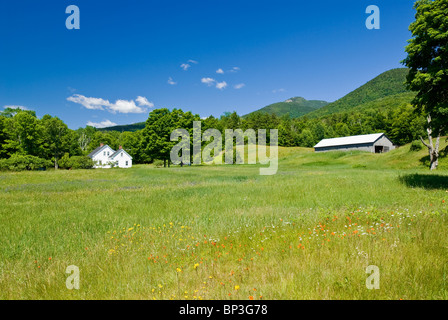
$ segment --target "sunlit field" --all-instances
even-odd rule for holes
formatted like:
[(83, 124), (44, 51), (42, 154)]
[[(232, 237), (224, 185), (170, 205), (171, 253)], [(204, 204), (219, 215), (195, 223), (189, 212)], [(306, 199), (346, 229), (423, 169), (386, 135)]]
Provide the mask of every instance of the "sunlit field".
[[(387, 154), (339, 153), (315, 154), (311, 150), (299, 148), (280, 149), (279, 171), (275, 176), (259, 176), (259, 166), (235, 165), (158, 168), (142, 165), (129, 169), (56, 171), (15, 173), (0, 173), (0, 299), (7, 299), (241, 299), (245, 300), (296, 299), (448, 299), (448, 220), (448, 176), (443, 158), (438, 172), (430, 173), (420, 160), (426, 155), (425, 150), (410, 152), (408, 146)], [(66, 286), (66, 267), (77, 265), (80, 271), (80, 290), (69, 290)], [(366, 267), (376, 265), (380, 271), (380, 288), (372, 291), (366, 287)]]

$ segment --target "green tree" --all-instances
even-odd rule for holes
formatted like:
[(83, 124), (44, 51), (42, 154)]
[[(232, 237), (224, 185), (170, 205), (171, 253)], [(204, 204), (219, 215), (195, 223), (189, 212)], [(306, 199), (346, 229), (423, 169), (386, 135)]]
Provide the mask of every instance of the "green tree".
[(325, 138), (326, 126), (320, 121), (318, 121), (314, 123), (311, 129), (312, 131), (312, 133), (315, 139), (315, 141), (320, 141)]
[(105, 132), (99, 131), (95, 131), (88, 145), (86, 153), (88, 154), (94, 150), (102, 144), (109, 145), (112, 149), (117, 150), (119, 146), (119, 141), (118, 143), (120, 133), (116, 131), (111, 131)]
[(294, 125), (294, 123), (290, 120), (289, 116), (283, 116), (282, 119), (278, 129), (279, 131), (279, 145), (281, 146), (288, 147), (292, 147), (297, 145), (297, 130)]
[(137, 164), (138, 163), (145, 163), (144, 153), (141, 150), (141, 138), (142, 140), (141, 130), (133, 132), (124, 132), (120, 134), (119, 141), (120, 144), (133, 159), (133, 163)]
[(181, 109), (174, 109), (171, 113), (167, 108), (153, 110), (149, 115), (145, 127), (142, 131), (142, 150), (145, 154), (153, 159), (163, 160), (165, 168), (167, 163), (170, 164), (170, 151), (177, 142), (170, 140), (171, 134), (175, 129), (187, 129), (190, 133), (190, 137), (192, 138), (193, 121), (199, 121), (200, 117), (189, 112), (184, 113)]
[(301, 146), (310, 148), (314, 146), (317, 143), (310, 129), (304, 129), (299, 136), (299, 142)]
[(7, 107), (9, 108), (5, 108), (1, 113), (0, 111), (0, 116), (2, 116), (8, 118), (13, 118), (16, 114), (20, 112), (24, 112), (28, 113), (33, 116), (36, 117), (36, 115), (35, 111), (29, 110), (25, 110), (18, 108), (13, 108)]
[(86, 154), (90, 143), (92, 140), (97, 129), (91, 126), (87, 126), (84, 128), (80, 128), (76, 131), (78, 144), (83, 153)]
[(335, 131), (338, 137), (343, 137), (350, 136), (351, 134), (350, 130), (346, 123), (344, 123), (338, 122), (335, 127)]
[(56, 117), (52, 117), (49, 115), (44, 115), (41, 120), (44, 130), (43, 145), (46, 154), (46, 158), (53, 160), (55, 169), (58, 169), (58, 161), (65, 153), (69, 151), (70, 141), (70, 132), (68, 127), (63, 121)]
[(222, 124), (223, 129), (238, 129), (242, 128), (241, 123), (242, 122), (240, 117), (235, 111), (231, 113), (230, 112), (226, 112), (221, 116), (220, 120)]
[(6, 140), (7, 136), (5, 130), (6, 120), (7, 120), (4, 116), (0, 116), (0, 159), (8, 157), (7, 156), (7, 151), (5, 147)]
[(393, 111), (392, 116), (390, 120), (390, 125), (387, 131), (387, 135), (394, 143), (399, 145), (403, 145), (412, 141), (416, 140), (422, 133), (424, 125), (424, 122), (421, 117), (415, 117), (414, 108), (409, 105), (404, 105), (399, 108)]
[[(410, 69), (407, 79), (407, 88), (417, 92), (413, 102), (419, 112), (425, 115), (427, 119), (427, 132), (429, 141), (427, 144), (421, 136), (420, 138), (424, 145), (428, 148), (430, 159), (430, 169), (433, 170), (437, 168), (438, 164), (440, 138), (446, 128), (448, 112), (448, 0), (418, 0), (413, 7), (416, 9), (416, 20), (410, 25), (409, 29), (412, 33), (412, 37), (408, 42), (406, 49), (408, 56), (402, 62)], [(433, 137), (437, 138), (434, 146)]]
[(34, 112), (30, 112), (17, 109), (14, 115), (6, 118), (4, 131), (7, 136), (4, 147), (8, 155), (10, 156), (15, 153), (25, 155), (40, 156), (43, 150), (42, 146), (43, 128), (40, 122), (36, 117)]

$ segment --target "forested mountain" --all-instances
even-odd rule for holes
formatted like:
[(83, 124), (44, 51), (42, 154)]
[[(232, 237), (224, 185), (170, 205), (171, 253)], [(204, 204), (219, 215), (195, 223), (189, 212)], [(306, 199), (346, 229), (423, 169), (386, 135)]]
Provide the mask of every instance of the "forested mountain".
[(411, 99), (406, 102), (410, 102), (412, 98), (405, 86), (406, 77), (409, 71), (407, 68), (400, 68), (387, 71), (381, 74), (367, 83), (338, 100), (306, 115), (315, 118), (341, 112), (344, 112), (352, 110), (361, 106), (379, 99), (383, 99), (387, 97), (396, 96), (402, 94), (408, 94), (407, 96), (403, 95), (399, 97), (411, 97)]
[(298, 118), (304, 115), (323, 107), (329, 103), (325, 101), (315, 100), (307, 100), (302, 97), (295, 97), (285, 101), (272, 104), (251, 113), (263, 113), (274, 114), (280, 117), (289, 114), (290, 118)]
[(143, 129), (145, 126), (145, 122), (138, 122), (140, 123), (136, 123), (127, 125), (119, 125), (110, 127), (102, 128), (98, 128), (98, 131), (110, 131), (129, 132), (134, 132)]

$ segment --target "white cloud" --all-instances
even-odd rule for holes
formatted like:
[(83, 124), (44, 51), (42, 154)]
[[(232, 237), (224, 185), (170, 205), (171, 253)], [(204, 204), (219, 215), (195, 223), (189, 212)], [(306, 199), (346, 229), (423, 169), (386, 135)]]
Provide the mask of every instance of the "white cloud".
[(146, 97), (138, 96), (136, 100), (137, 104), (140, 106), (146, 106), (151, 108), (154, 107), (154, 103), (148, 101), (148, 99)]
[(108, 110), (113, 113), (125, 113), (123, 114), (132, 113), (143, 113), (146, 111), (145, 109), (138, 106), (137, 106), (133, 100), (127, 101), (129, 100), (117, 100), (115, 103), (108, 106)]
[(192, 60), (191, 59), (186, 62), (188, 63), (183, 63), (179, 66), (185, 71), (187, 71), (191, 66), (191, 64), (198, 64), (198, 62), (194, 60)]
[(117, 124), (109, 120), (106, 120), (99, 123), (97, 123), (89, 121), (87, 123), (88, 126), (91, 126), (97, 128), (104, 128), (114, 126), (118, 125)]
[(209, 78), (203, 78), (202, 77), (201, 82), (208, 85), (209, 86), (213, 85), (216, 81), (215, 79), (211, 78), (207, 77)]
[(278, 93), (287, 91), (283, 88), (279, 88), (281, 89), (276, 89), (272, 91), (274, 93)]
[(86, 108), (92, 110), (106, 110), (112, 113), (142, 113), (146, 112), (146, 107), (152, 107), (155, 105), (151, 102), (150, 102), (144, 97), (139, 96), (136, 100), (139, 106), (137, 106), (135, 100), (118, 100), (114, 103), (111, 103), (107, 100), (100, 98), (86, 97), (82, 95), (76, 94), (67, 98), (67, 100), (75, 103), (80, 104)]
[(208, 78), (202, 78), (201, 81), (203, 83), (210, 87), (214, 85), (216, 88), (221, 90), (227, 87), (228, 85), (226, 81), (221, 82), (217, 82), (215, 79), (207, 77)]
[(82, 95), (76, 94), (69, 97), (68, 96), (67, 100), (75, 103), (80, 104), (86, 108), (92, 110), (104, 110), (103, 106), (107, 106), (110, 105), (110, 101), (99, 98), (86, 97)]
[(229, 70), (225, 71), (221, 68), (220, 67), (217, 71), (216, 69), (216, 73), (220, 74), (231, 73), (235, 73), (241, 70), (240, 69), (239, 67), (234, 67)]
[(184, 63), (179, 66), (185, 71), (187, 71), (191, 66), (191, 65), (187, 63)]
[(228, 84), (224, 81), (222, 82), (220, 82), (216, 84), (216, 88), (222, 90), (228, 86)]
[(242, 88), (245, 87), (245, 84), (243, 83), (239, 84), (238, 84), (234, 86), (234, 89), (238, 89), (237, 90)]
[(178, 83), (176, 82), (170, 77), (169, 78), (167, 83), (171, 85), (175, 85)]
[(26, 108), (28, 107), (17, 105), (6, 105), (2, 108), (7, 109), (7, 108), (14, 109), (19, 109), (27, 111), (30, 111), (30, 109)]

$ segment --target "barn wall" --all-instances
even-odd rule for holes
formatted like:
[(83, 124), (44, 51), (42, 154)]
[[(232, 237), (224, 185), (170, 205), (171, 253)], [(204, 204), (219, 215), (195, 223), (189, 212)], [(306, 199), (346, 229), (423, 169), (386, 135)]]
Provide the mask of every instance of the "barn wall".
[(335, 146), (329, 147), (315, 148), (315, 152), (319, 152), (338, 151), (349, 151), (356, 150), (370, 152), (374, 152), (374, 147), (373, 143), (369, 143), (371, 144), (359, 144)]
[(362, 144), (344, 145), (328, 147), (315, 148), (315, 152), (341, 151), (348, 151), (355, 150), (364, 151), (368, 152), (375, 153), (375, 146), (381, 146), (389, 148), (388, 152), (395, 149), (395, 147), (391, 141), (385, 136), (384, 136), (375, 142), (376, 143)]
[(384, 136), (378, 140), (374, 143), (374, 146), (381, 146), (388, 147), (389, 149), (389, 151), (395, 149), (395, 147), (391, 141), (385, 136)]

